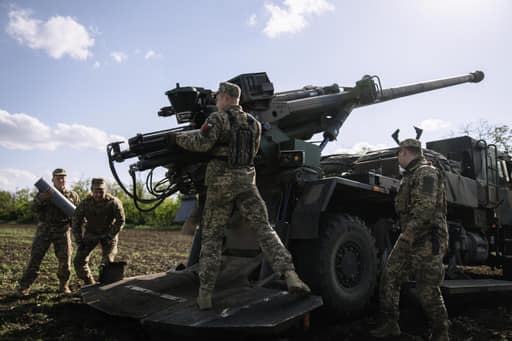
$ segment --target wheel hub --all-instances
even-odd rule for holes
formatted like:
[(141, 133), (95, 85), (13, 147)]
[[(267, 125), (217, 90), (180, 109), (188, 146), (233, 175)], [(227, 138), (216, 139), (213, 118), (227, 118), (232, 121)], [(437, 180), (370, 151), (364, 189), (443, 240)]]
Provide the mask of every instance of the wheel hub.
[(363, 268), (362, 263), (362, 258), (359, 246), (353, 242), (346, 242), (340, 246), (336, 254), (335, 266), (336, 268), (336, 276), (341, 285), (348, 288), (356, 286), (360, 282)]

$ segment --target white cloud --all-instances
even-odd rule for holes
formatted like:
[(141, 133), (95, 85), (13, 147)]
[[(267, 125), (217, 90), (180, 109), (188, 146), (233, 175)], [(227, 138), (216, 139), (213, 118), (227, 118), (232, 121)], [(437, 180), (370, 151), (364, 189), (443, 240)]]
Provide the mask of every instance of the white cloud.
[(144, 58), (147, 59), (151, 59), (158, 58), (162, 57), (160, 56), (162, 55), (152, 50), (148, 50), (150, 51), (147, 51)]
[(333, 10), (334, 6), (325, 0), (284, 0), (284, 7), (270, 3), (265, 4), (265, 8), (270, 14), (270, 18), (267, 22), (263, 31), (269, 38), (275, 38), (284, 33), (297, 33), (304, 29), (308, 24), (306, 18), (312, 15), (319, 15), (325, 12)]
[(119, 51), (115, 51), (110, 54), (110, 55), (112, 59), (118, 63), (121, 63), (127, 59), (129, 57), (124, 53)]
[(427, 119), (423, 121), (419, 124), (419, 128), (423, 129), (425, 131), (433, 131), (444, 130), (449, 128), (452, 126), (450, 122), (439, 119)]
[(56, 60), (68, 54), (72, 59), (84, 60), (91, 56), (90, 48), (93, 46), (95, 41), (85, 27), (80, 24), (74, 19), (68, 16), (54, 16), (45, 22), (41, 20), (32, 18), (30, 12), (26, 10), (13, 10), (8, 13), (9, 21), (6, 28), (7, 33), (21, 44), (29, 47), (33, 49), (41, 49)]
[(100, 62), (96, 61), (93, 65), (94, 70), (95, 69), (99, 69), (101, 65)]
[(16, 191), (18, 189), (29, 187), (36, 181), (38, 177), (32, 173), (28, 171), (24, 170), (9, 168), (0, 168), (0, 189), (5, 190), (12, 192)]
[(247, 22), (248, 26), (252, 27), (256, 26), (257, 22), (257, 18), (256, 14), (252, 14), (249, 18)]
[[(358, 142), (353, 145), (353, 146), (349, 148), (345, 148), (343, 147), (335, 149), (333, 153), (331, 154), (353, 154), (364, 153), (370, 151), (384, 149), (389, 147), (384, 144), (376, 144), (376, 145), (368, 143), (369, 142), (361, 141), (363, 142)], [(326, 153), (328, 154), (326, 155), (330, 154), (332, 153)]]
[(72, 124), (58, 123), (56, 127), (52, 128), (33, 117), (29, 115), (20, 113), (12, 114), (0, 109), (0, 146), (10, 149), (25, 150), (41, 149), (42, 150), (55, 150), (60, 147), (65, 146), (77, 149), (95, 149), (103, 151), (108, 143), (114, 141), (125, 140), (121, 136), (109, 134), (97, 128), (78, 124)]

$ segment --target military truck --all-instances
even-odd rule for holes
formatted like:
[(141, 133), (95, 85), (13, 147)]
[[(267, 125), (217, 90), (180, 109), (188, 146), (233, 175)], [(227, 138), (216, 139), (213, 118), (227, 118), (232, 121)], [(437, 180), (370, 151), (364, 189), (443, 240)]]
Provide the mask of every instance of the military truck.
[[(366, 75), (352, 87), (341, 87), (336, 84), (322, 87), (308, 86), (295, 90), (276, 93), (266, 73), (243, 74), (229, 80), (242, 88), (241, 105), (262, 123), (263, 131), (260, 150), (256, 160), (257, 184), (267, 205), (271, 224), (292, 254), (298, 272), (312, 288), (314, 295), (307, 297), (295, 297), (286, 293), (281, 279), (274, 275), (260, 253), (254, 233), (246, 228), (235, 211), (226, 232), (223, 254), (223, 266), (213, 298), (213, 311), (199, 311), (195, 305), (198, 285), (197, 272), (200, 232), (196, 232), (187, 265), (163, 273), (140, 276), (83, 288), (81, 292), (86, 303), (110, 314), (137, 318), (145, 325), (157, 328), (210, 328), (255, 330), (284, 328), (320, 306), (338, 316), (356, 316), (364, 312), (375, 292), (380, 271), (400, 229), (393, 209), (393, 197), (399, 185), (396, 148), (361, 155), (320, 156), (327, 142), (335, 140), (345, 120), (354, 109), (406, 96), (469, 82), (478, 83), (485, 77), (482, 71), (465, 75), (389, 88), (382, 88), (379, 77)], [(484, 141), (463, 137), (427, 143), (426, 156), (446, 173), (450, 204), (450, 232), (458, 237), (452, 238), (449, 260), (454, 267), (458, 264), (481, 264), (502, 265), (510, 274), (508, 240), (512, 240), (510, 229), (510, 160)], [(199, 87), (182, 87), (178, 85), (166, 93), (172, 105), (160, 109), (159, 116), (175, 116), (180, 126), (172, 129), (137, 135), (128, 140), (128, 149), (121, 150), (121, 141), (107, 145), (110, 168), (120, 185), (142, 210), (151, 209), (176, 192), (189, 195), (203, 194), (204, 166), (208, 159), (208, 154), (187, 152), (169, 147), (166, 139), (170, 132), (187, 132), (198, 128), (215, 108), (215, 92)], [(120, 180), (114, 164), (138, 157), (129, 169), (134, 189), (139, 172), (147, 172), (146, 188), (153, 198), (140, 197)], [(154, 181), (155, 170), (162, 166), (167, 172), (162, 180)], [(317, 142), (311, 140), (319, 132), (324, 138)]]
[[(476, 140), (468, 136), (460, 136), (440, 140), (427, 142), (423, 153), (430, 162), (443, 171), (448, 203), (448, 221), (450, 241), (449, 250), (445, 260), (448, 265), (447, 278), (459, 278), (464, 275), (458, 271), (455, 266), (486, 265), (503, 269), (503, 278), (511, 280), (510, 255), (510, 235), (512, 231), (512, 190), (511, 173), (512, 161), (510, 155), (497, 149), (496, 145), (489, 144), (483, 139)], [(332, 155), (323, 157), (321, 162), (325, 176), (339, 176), (378, 186), (383, 186), (392, 192), (398, 190), (398, 181), (400, 177), (396, 155), (398, 148), (391, 148), (386, 150), (373, 151), (360, 156), (346, 155)], [(386, 254), (392, 246), (393, 238), (399, 231), (399, 226), (395, 216), (384, 210), (375, 214), (358, 212), (371, 227), (372, 233), (376, 240), (377, 251), (381, 253), (380, 260), (385, 260)], [(379, 206), (371, 203), (372, 211)]]

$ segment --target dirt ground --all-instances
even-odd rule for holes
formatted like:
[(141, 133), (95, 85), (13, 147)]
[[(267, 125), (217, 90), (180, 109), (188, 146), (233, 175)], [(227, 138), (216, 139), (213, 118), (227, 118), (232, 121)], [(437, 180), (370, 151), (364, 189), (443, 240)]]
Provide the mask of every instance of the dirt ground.
[[(71, 285), (74, 295), (62, 296), (57, 293), (56, 260), (51, 249), (42, 263), (40, 275), (32, 287), (31, 296), (22, 299), (15, 297), (16, 284), (29, 258), (31, 241), (35, 231), (34, 226), (12, 225), (0, 225), (0, 340), (36, 339), (53, 340), (147, 340), (149, 335), (136, 321), (111, 317), (95, 310), (82, 303), (78, 293), (79, 283), (73, 272)], [(452, 340), (512, 340), (512, 295), (490, 293), (446, 299), (451, 323), (450, 335)], [(125, 260), (128, 264), (124, 275), (129, 276), (165, 271), (187, 261), (187, 256), (192, 237), (183, 235), (178, 231), (138, 230), (124, 230), (120, 238), (118, 260)], [(306, 331), (301, 328), (295, 328), (279, 336), (246, 336), (242, 338), (252, 340), (372, 340), (367, 331), (374, 325), (374, 315), (370, 312), (368, 316), (357, 320), (348, 318), (341, 321), (333, 321), (320, 314), (311, 314), (311, 329)], [(401, 326), (404, 333), (399, 340), (422, 340), (428, 337), (423, 315), (414, 301), (406, 296), (402, 301)], [(482, 267), (466, 268), (475, 278), (500, 278), (500, 271)], [(97, 274), (100, 250), (96, 249), (91, 257), (92, 271)], [(183, 339), (167, 334), (165, 338)]]

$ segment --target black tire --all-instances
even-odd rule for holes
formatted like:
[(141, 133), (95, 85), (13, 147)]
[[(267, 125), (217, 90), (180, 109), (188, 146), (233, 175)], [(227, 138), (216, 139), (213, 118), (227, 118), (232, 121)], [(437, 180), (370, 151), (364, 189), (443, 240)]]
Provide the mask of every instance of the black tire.
[(502, 269), (503, 279), (510, 281), (512, 280), (512, 262), (509, 262), (507, 261), (502, 264)]
[(378, 274), (382, 273), (390, 253), (393, 247), (394, 243), (393, 241), (399, 236), (395, 235), (392, 235), (392, 222), (388, 219), (384, 218), (380, 219), (373, 225), (371, 233), (375, 240), (375, 244), (377, 251), (378, 263), (379, 261)]
[(309, 252), (305, 253), (305, 247), (300, 248), (302, 254), (294, 254), (299, 273), (304, 274), (305, 279), (312, 287), (314, 293), (322, 296), (325, 308), (329, 311), (342, 316), (349, 316), (359, 315), (365, 311), (375, 291), (378, 273), (378, 263), (375, 242), (364, 222), (358, 218), (347, 215), (336, 214), (324, 217), (320, 233), (319, 239), (313, 243), (309, 243)]

